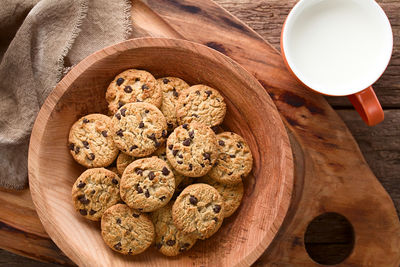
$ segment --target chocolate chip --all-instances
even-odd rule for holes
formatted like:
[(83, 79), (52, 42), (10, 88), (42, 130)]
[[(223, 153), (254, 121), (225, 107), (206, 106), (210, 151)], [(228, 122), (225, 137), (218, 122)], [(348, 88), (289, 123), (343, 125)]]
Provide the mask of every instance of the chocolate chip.
[(162, 130), (162, 137), (166, 138), (167, 136), (167, 131), (166, 130)]
[(139, 128), (143, 128), (144, 127), (144, 123), (142, 122), (140, 122), (138, 126)]
[(76, 198), (83, 204), (86, 205), (90, 203), (90, 200), (87, 199), (85, 195), (81, 195)]
[(92, 153), (91, 153), (88, 155), (87, 156), (88, 159), (93, 161), (95, 159), (95, 155)]
[(78, 185), (76, 186), (79, 188), (84, 188), (86, 185), (86, 183), (80, 181)]
[(174, 97), (178, 97), (179, 95), (179, 94), (174, 87), (173, 91), (173, 95)]
[(83, 123), (89, 123), (89, 120), (85, 118), (83, 119)]
[(93, 194), (97, 191), (93, 190), (92, 189), (91, 194)]
[(183, 164), (183, 161), (177, 161), (178, 164)]
[(198, 90), (194, 92), (198, 95), (200, 95), (200, 91)]
[(200, 117), (196, 114), (192, 114), (191, 116), (197, 118), (198, 118)]
[(216, 222), (218, 222), (218, 218), (215, 217), (212, 219)]
[(230, 158), (236, 158), (236, 156), (232, 154), (231, 153)]
[(164, 77), (163, 82), (165, 84), (167, 84), (171, 81), (169, 79), (165, 78)]
[(136, 191), (139, 193), (143, 193), (143, 189), (141, 188), (139, 184), (135, 184), (137, 185), (134, 187), (136, 187)]
[(135, 82), (141, 81), (140, 80), (140, 78), (135, 78)]
[(194, 130), (193, 130), (189, 132), (189, 136), (192, 140), (194, 137)]
[(218, 144), (221, 146), (225, 146), (225, 142), (222, 140), (218, 140)]
[(146, 108), (145, 113), (149, 113), (149, 109), (148, 111)]
[(190, 146), (191, 142), (191, 140), (192, 139), (188, 138), (184, 140), (182, 144), (185, 146)]
[(93, 215), (98, 212), (92, 209), (89, 211), (89, 215)]
[(116, 83), (119, 87), (124, 81), (124, 79), (122, 78), (118, 78), (116, 82)]
[(138, 99), (136, 99), (136, 102), (144, 102), (142, 100)]
[(183, 157), (183, 155), (181, 154), (177, 156), (182, 159)]
[(68, 146), (68, 148), (72, 151), (73, 151), (75, 146), (74, 143), (70, 143)]
[[(130, 248), (128, 252), (129, 255), (132, 255), (132, 249)], [(130, 233), (132, 231), (128, 230), (126, 231)]]
[(89, 147), (89, 143), (86, 141), (82, 141), (82, 143), (87, 150)]
[(105, 130), (100, 133), (105, 137), (109, 136), (108, 135), (107, 131)]
[(229, 172), (228, 175), (232, 175), (233, 173), (234, 172)]
[(178, 154), (179, 150), (173, 150), (172, 152), (173, 156), (176, 156)]
[(117, 218), (116, 221), (117, 224), (121, 224), (121, 219), (119, 218)]
[(167, 146), (169, 147), (168, 148), (171, 150), (173, 149), (173, 145), (171, 144)]
[(189, 164), (189, 169), (187, 170), (192, 171), (193, 167), (193, 165), (191, 164)]
[(130, 147), (130, 151), (134, 151), (133, 150), (138, 148), (138, 146), (136, 145), (134, 145)]
[(128, 85), (129, 86), (125, 86), (124, 91), (127, 93), (131, 93), (133, 91), (132, 87)]
[(188, 129), (188, 124), (184, 123), (186, 124), (184, 124), (181, 126), (185, 129)]
[(197, 205), (198, 201), (198, 199), (194, 196), (191, 195), (189, 198), (189, 202), (193, 205)]
[(162, 245), (161, 243), (156, 243), (156, 245), (155, 245), (158, 250), (161, 249)]
[(147, 135), (147, 139), (148, 137), (149, 139), (154, 141), (155, 139), (156, 141), (155, 133), (150, 134), (152, 135)]
[(121, 118), (121, 117), (120, 113), (116, 113), (115, 116), (119, 121)]
[(206, 166), (202, 163), (200, 163), (201, 167), (205, 168), (204, 167)]
[(126, 113), (126, 108), (122, 108), (120, 111), (121, 115), (125, 117), (126, 116), (125, 111)]
[(163, 196), (159, 198), (162, 202), (163, 201), (166, 199), (166, 196)]
[(243, 147), (242, 143), (238, 142), (237, 145), (238, 148), (243, 148)]
[(166, 156), (166, 152), (164, 152), (160, 154), (162, 155), (160, 156), (165, 157)]
[(214, 167), (218, 165), (218, 161), (217, 160), (214, 164)]
[(134, 170), (136, 174), (141, 175), (143, 174), (143, 170), (140, 168), (135, 168), (135, 170)]
[(143, 90), (145, 90), (149, 89), (148, 85), (144, 84), (143, 84), (141, 88)]
[(150, 197), (150, 194), (148, 190), (146, 188), (145, 197), (148, 198)]
[(167, 123), (167, 125), (168, 129), (172, 129), (173, 128), (173, 124), (169, 123)]
[(208, 160), (211, 161), (210, 154), (206, 152), (204, 153), (203, 154), (204, 160)]
[(79, 211), (81, 215), (86, 216), (87, 214), (87, 210), (85, 209), (80, 209)]
[(125, 103), (121, 102), (118, 102), (118, 108), (122, 108), (120, 107), (124, 106)]
[(137, 218), (141, 215), (133, 213), (132, 216), (136, 218)]
[(121, 250), (121, 246), (122, 246), (121, 242), (118, 242), (118, 243), (114, 245), (114, 249), (119, 250)]
[(157, 148), (161, 146), (161, 143), (156, 140), (153, 142), (155, 142), (154, 146)]
[(212, 94), (212, 91), (210, 90), (204, 92), (206, 93), (208, 97)]
[(174, 240), (169, 240), (165, 243), (169, 246), (174, 246), (176, 243), (176, 241)]
[(219, 205), (215, 205), (213, 209), (213, 210), (215, 213), (219, 213), (221, 209), (221, 206)]
[(117, 185), (118, 184), (118, 180), (114, 178), (113, 177), (112, 182), (113, 184)]
[(153, 180), (155, 177), (155, 175), (153, 171), (150, 171), (148, 175), (149, 179), (149, 180)]
[(124, 130), (120, 129), (115, 133), (119, 136), (122, 137), (123, 135), (123, 131)]
[(166, 167), (163, 167), (162, 172), (163, 175), (166, 176), (170, 174), (170, 170)]

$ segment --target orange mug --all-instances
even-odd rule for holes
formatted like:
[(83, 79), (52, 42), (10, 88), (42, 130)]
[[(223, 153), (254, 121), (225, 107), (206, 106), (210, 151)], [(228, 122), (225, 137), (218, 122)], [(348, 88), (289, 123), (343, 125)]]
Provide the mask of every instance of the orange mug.
[(364, 121), (370, 126), (380, 123), (384, 118), (384, 113), (371, 85), (376, 82), (386, 69), (391, 57), (393, 46), (393, 37), (390, 22), (381, 7), (373, 0), (300, 0), (290, 12), (283, 27), (281, 37), (281, 48), (284, 61), (290, 72), (302, 83), (307, 87), (319, 93), (332, 96), (347, 96)]

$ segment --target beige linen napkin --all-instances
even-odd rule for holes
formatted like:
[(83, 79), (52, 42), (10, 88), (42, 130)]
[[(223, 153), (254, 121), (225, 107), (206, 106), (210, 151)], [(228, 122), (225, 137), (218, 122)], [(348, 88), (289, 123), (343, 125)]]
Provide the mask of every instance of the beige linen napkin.
[(129, 38), (131, 29), (130, 14), (131, 5), (130, 0), (0, 0), (0, 149), (0, 187), (11, 189), (23, 189), (27, 184), (27, 155), (30, 133), (37, 114), (44, 101), (56, 84), (71, 67), (90, 54), (106, 46), (125, 40)]

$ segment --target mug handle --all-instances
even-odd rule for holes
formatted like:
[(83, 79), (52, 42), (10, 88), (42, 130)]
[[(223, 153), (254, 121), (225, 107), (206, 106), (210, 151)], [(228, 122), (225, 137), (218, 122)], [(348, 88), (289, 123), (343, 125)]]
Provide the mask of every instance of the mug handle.
[(371, 85), (366, 89), (353, 95), (349, 95), (348, 98), (355, 108), (364, 121), (368, 126), (373, 126), (383, 121), (384, 119), (384, 113), (380, 103), (376, 96), (376, 95)]

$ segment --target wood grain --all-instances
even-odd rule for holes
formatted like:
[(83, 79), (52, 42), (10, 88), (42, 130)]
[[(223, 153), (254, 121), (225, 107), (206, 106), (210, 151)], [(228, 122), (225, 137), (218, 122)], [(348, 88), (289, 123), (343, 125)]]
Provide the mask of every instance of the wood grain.
[[(126, 41), (97, 52), (82, 61), (68, 73), (56, 87), (42, 106), (32, 132), (28, 159), (29, 183), (33, 201), (40, 219), (49, 235), (65, 254), (80, 266), (128, 266), (132, 264), (139, 266), (199, 266), (204, 265), (227, 266), (245, 266), (253, 263), (273, 241), (284, 219), (291, 200), (294, 182), (292, 153), (288, 136), (277, 109), (268, 95), (258, 81), (231, 59), (205, 46), (181, 40), (147, 38)], [(156, 77), (177, 76), (192, 84), (203, 83), (218, 89), (223, 96), (227, 105), (227, 114), (224, 121), (223, 128), (240, 134), (248, 143), (253, 155), (254, 163), (251, 175), (244, 180), (245, 190), (241, 206), (234, 216), (225, 222), (217, 233), (207, 240), (197, 242), (193, 248), (177, 258), (170, 259), (157, 252), (154, 248), (134, 257), (124, 257), (108, 248), (102, 239), (98, 224), (86, 220), (75, 211), (71, 201), (71, 188), (74, 181), (83, 170), (71, 157), (67, 145), (67, 138), (71, 125), (84, 114), (105, 113), (107, 105), (104, 97), (106, 88), (116, 75), (129, 68), (146, 69)]]
[[(248, 25), (258, 33), (278, 50), (280, 46), (280, 35), (283, 23), (286, 17), (297, 0), (216, 0), (219, 4)], [(375, 91), (384, 109), (385, 108), (400, 108), (400, 15), (400, 2), (396, 0), (377, 0), (387, 14), (392, 25), (394, 40), (393, 54), (390, 64), (382, 77), (374, 85)], [(346, 107), (351, 107), (351, 104), (346, 97), (327, 97), (328, 101), (332, 106), (341, 108)]]

